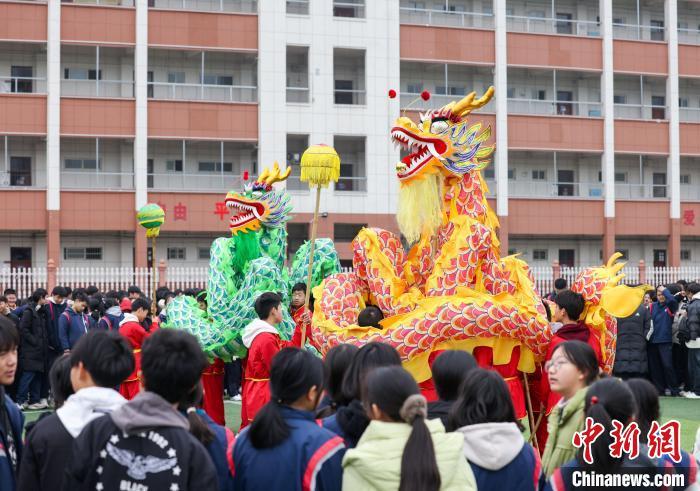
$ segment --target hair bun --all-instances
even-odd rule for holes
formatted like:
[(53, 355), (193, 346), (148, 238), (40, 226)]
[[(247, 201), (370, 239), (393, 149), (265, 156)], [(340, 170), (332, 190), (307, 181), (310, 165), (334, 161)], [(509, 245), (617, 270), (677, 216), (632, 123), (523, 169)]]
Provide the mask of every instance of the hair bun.
[(425, 419), (427, 418), (427, 400), (422, 394), (413, 394), (405, 400), (399, 412), (399, 414), (404, 421), (409, 424), (412, 424), (416, 417), (420, 416)]

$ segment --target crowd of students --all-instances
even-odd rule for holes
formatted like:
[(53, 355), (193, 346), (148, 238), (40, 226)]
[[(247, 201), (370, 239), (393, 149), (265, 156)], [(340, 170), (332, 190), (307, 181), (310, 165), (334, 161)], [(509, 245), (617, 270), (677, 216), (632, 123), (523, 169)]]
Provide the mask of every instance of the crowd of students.
[[(20, 329), (11, 315), (0, 316), (0, 479), (0, 489), (39, 490), (312, 490), (508, 490), (575, 489), (575, 471), (683, 476), (682, 490), (696, 486), (699, 453), (681, 452), (680, 463), (667, 456), (649, 457), (649, 434), (659, 417), (659, 390), (647, 380), (637, 377), (624, 380), (602, 374), (599, 339), (579, 319), (585, 305), (581, 296), (564, 288), (546, 303), (555, 331), (540, 372), (530, 380), (542, 417), (534, 436), (524, 425), (513, 401), (512, 388), (501, 373), (467, 352), (446, 350), (433, 358), (431, 383), (435, 398), (402, 367), (398, 353), (389, 345), (373, 342), (361, 346), (337, 345), (322, 358), (300, 348), (302, 331), (310, 332), (310, 314), (303, 306), (302, 285), (296, 285), (292, 310), (298, 326), (291, 341), (281, 340), (275, 325), (281, 321), (283, 305), (278, 294), (268, 291), (254, 301), (258, 319), (245, 327), (242, 336), (249, 353), (242, 362), (241, 429), (235, 434), (206, 409), (205, 398), (213, 389), (206, 375), (213, 369), (193, 335), (158, 326), (167, 313), (167, 297), (160, 318), (151, 318), (148, 300), (134, 296), (128, 311), (117, 315), (116, 307), (126, 305), (125, 298), (106, 297), (104, 313), (93, 317), (88, 293), (73, 292), (69, 314), (57, 333), (66, 332), (67, 348), (59, 352), (46, 373), (55, 410), (25, 428), (23, 410), (4, 392), (17, 378), (19, 348), (25, 360), (26, 331), (41, 332), (31, 324), (35, 315), (51, 318), (60, 290), (47, 303), (45, 292), (37, 292), (18, 317)], [(637, 458), (610, 455), (614, 419), (626, 425), (634, 421), (640, 428), (641, 450)], [(591, 447), (592, 463), (574, 443), (574, 435), (582, 431), (587, 417), (605, 429)], [(362, 312), (363, 324), (379, 327), (380, 317), (370, 308)], [(78, 318), (76, 333), (71, 336), (74, 315)], [(27, 372), (42, 372), (25, 363)], [(208, 396), (222, 400), (222, 391)]]

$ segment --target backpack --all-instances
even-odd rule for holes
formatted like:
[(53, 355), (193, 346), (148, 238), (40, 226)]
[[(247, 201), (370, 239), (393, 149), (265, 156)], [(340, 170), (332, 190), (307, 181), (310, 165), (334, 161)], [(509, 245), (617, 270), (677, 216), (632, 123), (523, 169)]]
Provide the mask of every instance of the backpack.
[(104, 315), (100, 320), (100, 321), (104, 320), (108, 327), (108, 331), (111, 331), (113, 328), (112, 322), (111, 321), (107, 315)]

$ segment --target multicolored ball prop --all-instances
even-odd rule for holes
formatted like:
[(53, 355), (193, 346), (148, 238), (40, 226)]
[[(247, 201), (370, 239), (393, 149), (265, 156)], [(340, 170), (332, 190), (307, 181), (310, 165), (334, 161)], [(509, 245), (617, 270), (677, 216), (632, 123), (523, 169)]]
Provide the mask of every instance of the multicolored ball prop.
[(143, 206), (137, 213), (138, 224), (147, 229), (146, 233), (147, 237), (158, 237), (160, 230), (160, 226), (164, 223), (165, 217), (165, 212), (158, 204), (150, 203)]

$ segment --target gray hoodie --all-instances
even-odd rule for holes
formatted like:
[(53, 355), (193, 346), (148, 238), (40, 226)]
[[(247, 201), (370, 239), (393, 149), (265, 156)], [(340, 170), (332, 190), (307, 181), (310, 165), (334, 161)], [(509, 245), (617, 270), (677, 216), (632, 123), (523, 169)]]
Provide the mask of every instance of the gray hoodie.
[(167, 401), (154, 392), (142, 391), (133, 399), (110, 414), (111, 418), (115, 425), (125, 433), (131, 435), (157, 427), (170, 427), (181, 428), (189, 432), (190, 426), (188, 420)]
[(499, 470), (511, 463), (521, 451), (525, 442), (522, 434), (515, 423), (482, 423), (462, 427), (455, 431), (463, 434), (464, 438), (463, 453), (468, 461), (485, 469), (493, 471)]

